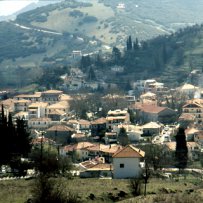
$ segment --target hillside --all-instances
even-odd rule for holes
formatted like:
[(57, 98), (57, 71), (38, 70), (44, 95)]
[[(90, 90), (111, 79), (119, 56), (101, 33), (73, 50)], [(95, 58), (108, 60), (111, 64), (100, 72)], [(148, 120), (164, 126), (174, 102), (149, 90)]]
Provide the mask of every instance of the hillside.
[[(125, 9), (118, 9), (117, 6), (120, 1), (116, 0), (112, 1), (105, 0), (77, 1), (71, 0), (45, 6), (20, 14), (15, 21), (5, 22), (0, 22), (0, 48), (1, 54), (0, 58), (1, 82), (0, 86), (5, 86), (20, 87), (37, 81), (43, 74), (44, 67), (56, 67), (67, 66), (78, 61), (72, 58), (72, 50), (81, 50), (83, 54), (102, 53), (108, 51), (106, 48), (116, 46), (123, 52), (126, 45), (126, 39), (130, 34), (135, 41), (137, 37), (142, 45), (144, 39), (150, 47), (147, 51), (142, 49), (138, 51), (137, 55), (130, 54), (136, 59), (127, 64), (125, 56), (119, 65), (125, 66), (125, 73), (119, 76), (126, 81), (131, 81), (138, 78), (155, 77), (160, 77), (163, 81), (167, 80), (169, 83), (174, 81), (183, 82), (183, 79), (177, 78), (176, 75), (185, 78), (188, 74), (191, 67), (202, 67), (201, 55), (202, 51), (202, 27), (195, 31), (196, 34), (191, 37), (184, 31), (177, 34), (168, 35), (179, 28), (197, 23), (201, 23), (203, 18), (202, 10), (203, 4), (201, 0), (197, 0), (193, 5), (190, 0), (182, 0), (178, 1), (172, 0), (125, 0)], [(161, 51), (160, 44), (164, 41), (167, 45), (168, 59), (163, 63), (160, 55)], [(182, 55), (185, 60), (179, 64), (177, 62)], [(164, 36), (156, 38), (153, 40), (150, 39), (157, 36)], [(107, 80), (109, 75), (107, 70)], [(106, 72), (101, 74), (104, 76)], [(171, 37), (165, 37), (166, 35)]]

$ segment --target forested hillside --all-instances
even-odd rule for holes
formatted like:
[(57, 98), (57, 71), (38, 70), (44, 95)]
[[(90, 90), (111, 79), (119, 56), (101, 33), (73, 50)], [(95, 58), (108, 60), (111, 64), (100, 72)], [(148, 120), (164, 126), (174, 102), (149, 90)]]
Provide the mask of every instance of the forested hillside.
[[(110, 1), (106, 0), (93, 0), (89, 2), (69, 0), (58, 3), (37, 8), (37, 9), (20, 14), (15, 21), (5, 22), (0, 22), (0, 69), (1, 73), (0, 77), (1, 81), (0, 86), (21, 87), (35, 82), (42, 84), (45, 80), (47, 84), (51, 78), (55, 81), (59, 80), (59, 74), (56, 74), (58, 67), (64, 67), (58, 71), (61, 75), (71, 66), (80, 66), (79, 58), (73, 60), (72, 51), (79, 50), (84, 55), (91, 55), (91, 60), (82, 69), (85, 74), (89, 74), (90, 67), (92, 64), (91, 70), (96, 73), (96, 79), (104, 81), (128, 84), (137, 79), (141, 79), (155, 77), (174, 86), (178, 83), (184, 82), (191, 69), (202, 68), (202, 26), (194, 24), (203, 22), (203, 16), (201, 11), (203, 8), (203, 2), (199, 0), (194, 4), (189, 0), (182, 0), (178, 1), (172, 0), (141, 0), (125, 0), (125, 9), (118, 9), (119, 0)], [(117, 73), (111, 73), (111, 67), (115, 65), (123, 67), (123, 72)], [(125, 43), (130, 35), (131, 37), (132, 46)], [(47, 72), (52, 73), (52, 76), (47, 79)], [(111, 57), (105, 52), (110, 52), (113, 50)], [(187, 26), (187, 28), (177, 29)]]
[[(131, 36), (127, 38), (126, 43), (126, 47), (124, 51), (120, 50), (116, 47), (113, 48), (111, 57), (103, 63), (102, 69), (106, 71), (107, 79), (108, 81), (112, 81), (119, 80), (123, 83), (128, 83), (139, 79), (156, 78), (160, 81), (162, 81), (173, 87), (182, 83), (186, 81), (189, 74), (192, 70), (197, 69), (202, 69), (203, 65), (203, 59), (202, 61), (203, 51), (203, 25), (197, 25), (183, 29), (182, 29), (177, 32), (170, 35), (160, 36), (152, 40), (144, 41), (139, 42), (138, 39), (132, 39)], [(115, 65), (119, 66), (124, 67), (124, 71), (119, 76), (118, 74), (114, 77), (110, 74), (108, 74), (109, 66), (115, 66)], [(98, 56), (96, 60), (92, 59), (95, 69), (101, 69), (101, 61), (99, 62), (100, 66), (98, 66)], [(81, 63), (86, 60), (82, 59)], [(90, 64), (86, 65), (87, 68)], [(107, 67), (106, 69), (103, 67)]]

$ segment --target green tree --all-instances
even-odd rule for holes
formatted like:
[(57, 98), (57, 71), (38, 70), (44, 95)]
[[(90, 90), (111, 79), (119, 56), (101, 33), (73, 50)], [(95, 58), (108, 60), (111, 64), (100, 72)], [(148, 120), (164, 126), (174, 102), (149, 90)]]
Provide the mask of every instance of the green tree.
[(132, 46), (132, 40), (130, 35), (127, 40), (126, 47), (127, 45), (127, 51), (131, 51), (133, 47)]
[(129, 140), (127, 134), (126, 129), (122, 127), (121, 129), (120, 127), (120, 131), (118, 135), (118, 138), (117, 138), (120, 145), (125, 146), (129, 144)]
[[(154, 169), (155, 170), (160, 169), (167, 166), (171, 166), (172, 162), (171, 160), (171, 156), (168, 150), (167, 152), (165, 148), (163, 145), (149, 144), (147, 145), (141, 145), (138, 147), (144, 151), (145, 151), (145, 160), (148, 164), (149, 167)], [(164, 160), (163, 158), (164, 156)]]
[(60, 175), (66, 176), (71, 174), (69, 173), (72, 167), (72, 164), (70, 160), (66, 157), (60, 156), (57, 151), (56, 147), (49, 145), (47, 146), (42, 143), (40, 144), (42, 145), (33, 147), (33, 148), (30, 154), (30, 158), (33, 162), (33, 166), (37, 172), (38, 171), (40, 174), (45, 175), (51, 177), (51, 176)]
[(136, 121), (136, 113), (132, 112), (134, 111), (130, 109), (128, 109), (128, 112), (130, 116), (130, 121), (131, 123), (135, 123)]
[(82, 56), (80, 63), (80, 66), (81, 70), (85, 71), (91, 64), (91, 59), (89, 55), (85, 56)]
[(188, 155), (188, 151), (186, 139), (185, 134), (185, 129), (181, 127), (180, 126), (176, 136), (176, 149), (175, 153), (176, 167), (180, 169), (183, 169), (187, 167)]
[(91, 66), (88, 73), (88, 80), (91, 81), (95, 81), (96, 79), (96, 77), (93, 67)]
[(17, 118), (16, 123), (16, 142), (18, 146), (17, 147), (17, 151), (20, 155), (24, 157), (28, 157), (28, 155), (30, 152), (32, 145), (31, 146), (31, 141), (30, 132), (29, 132), (27, 124), (25, 120), (20, 118)]
[(137, 38), (136, 37), (136, 41), (133, 43), (133, 47), (134, 51), (139, 50), (139, 42)]
[(11, 114), (8, 115), (8, 120), (7, 118), (4, 114), (4, 109), (2, 105), (2, 110), (1, 114), (0, 125), (1, 138), (0, 147), (0, 165), (4, 164), (9, 165), (14, 169), (21, 169), (18, 167), (22, 167), (21, 159), (22, 157), (24, 158), (28, 157), (28, 153), (30, 152), (31, 146), (30, 142), (31, 144), (30, 134), (26, 127), (25, 122), (23, 119), (17, 119), (16, 121), (16, 125), (13, 123)]
[(119, 64), (119, 63), (121, 59), (121, 54), (120, 50), (116, 47), (113, 47), (112, 54), (114, 64)]

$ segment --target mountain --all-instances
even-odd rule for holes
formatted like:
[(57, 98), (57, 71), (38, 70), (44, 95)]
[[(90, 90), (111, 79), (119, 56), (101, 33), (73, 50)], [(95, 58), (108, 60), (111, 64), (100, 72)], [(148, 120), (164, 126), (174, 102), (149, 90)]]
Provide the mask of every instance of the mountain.
[[(37, 0), (39, 1), (30, 1), (29, 4), (26, 2), (25, 1), (23, 5), (23, 1), (20, 1), (21, 5), (22, 6), (18, 8), (19, 1), (11, 1), (10, 4), (8, 0), (6, 3), (8, 4), (3, 3), (6, 1), (0, 1), (0, 6), (5, 7), (4, 9), (4, 13), (5, 14), (0, 16), (0, 21), (3, 21), (14, 20), (17, 16), (18, 15), (25, 12), (36, 9), (36, 8), (44, 6), (51, 4), (53, 4), (64, 0), (57, 0), (53, 1), (45, 0), (47, 1), (41, 0)], [(6, 7), (11, 7), (8, 9), (10, 9), (8, 13), (8, 11), (6, 12), (5, 10), (7, 9)]]
[[(127, 38), (130, 34), (135, 41), (136, 37), (142, 45), (146, 39), (152, 53), (140, 51), (138, 57), (140, 70), (144, 72), (149, 72), (154, 77), (156, 72), (150, 70), (149, 62), (161, 66), (160, 57), (161, 50), (156, 48), (165, 41), (167, 45), (167, 51), (170, 52), (170, 56), (164, 65), (163, 70), (160, 66), (157, 74), (160, 74), (166, 78), (174, 73), (175, 68), (188, 72), (190, 68), (180, 69), (185, 65), (193, 63), (196, 66), (201, 67), (201, 63), (200, 56), (202, 43), (199, 39), (202, 31), (201, 27), (194, 32), (199, 33), (190, 39), (186, 31), (181, 32), (181, 36), (187, 35), (182, 40), (178, 34), (174, 34), (179, 28), (203, 22), (203, 1), (197, 0), (193, 3), (189, 0), (125, 0), (124, 8), (119, 8), (120, 1), (116, 0), (112, 1), (106, 0), (92, 0), (80, 2), (79, 1), (69, 0), (41, 7), (19, 14), (15, 21), (5, 22), (0, 22), (0, 50), (1, 54), (0, 58), (1, 82), (0, 86), (22, 86), (35, 81), (42, 76), (44, 67), (49, 67), (49, 68), (62, 66), (77, 62), (72, 56), (72, 51), (79, 50), (83, 54), (87, 54), (107, 52), (109, 47), (117, 46), (122, 52), (125, 47)], [(136, 72), (138, 68), (127, 69), (125, 80), (129, 79), (129, 73), (136, 79)], [(184, 56), (184, 62), (179, 66), (174, 61), (178, 60), (175, 55)], [(173, 46), (169, 45), (171, 41), (167, 41), (167, 35), (172, 42)], [(193, 44), (193, 47), (187, 45), (187, 41)], [(132, 67), (138, 62), (132, 61)], [(158, 36), (164, 36), (160, 42), (160, 37), (156, 38)], [(181, 49), (173, 48), (181, 45)], [(123, 63), (126, 67), (130, 64)], [(146, 77), (142, 73), (140, 77)], [(195, 44), (195, 40), (199, 42)], [(155, 40), (150, 39), (155, 38)]]

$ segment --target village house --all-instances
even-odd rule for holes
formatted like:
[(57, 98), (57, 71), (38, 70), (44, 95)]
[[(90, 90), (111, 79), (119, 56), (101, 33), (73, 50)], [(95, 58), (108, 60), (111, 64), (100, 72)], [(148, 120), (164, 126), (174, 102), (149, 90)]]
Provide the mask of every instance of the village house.
[(89, 159), (89, 154), (88, 147), (94, 146), (94, 144), (89, 142), (81, 142), (77, 143), (73, 145), (69, 145), (65, 146), (60, 149), (60, 154), (64, 156), (67, 156), (71, 158), (75, 161), (83, 161)]
[(23, 100), (21, 99), (26, 100), (30, 100), (32, 102), (40, 102), (41, 100), (41, 92), (36, 92), (33, 94), (23, 94), (14, 96), (14, 99), (17, 100)]
[(88, 168), (84, 171), (80, 172), (80, 177), (83, 178), (91, 178), (108, 177), (112, 177), (112, 166), (111, 164), (103, 163), (98, 163)]
[(28, 112), (21, 111), (13, 115), (13, 119), (15, 120), (18, 119), (24, 119), (26, 122), (28, 119)]
[(191, 84), (186, 84), (188, 83), (185, 84), (182, 86), (178, 88), (177, 87), (177, 91), (184, 94), (188, 96), (192, 96), (193, 97), (195, 93), (199, 88), (200, 87), (197, 87)]
[(187, 115), (191, 115), (194, 116), (194, 121), (196, 124), (201, 123), (203, 122), (203, 99), (191, 99), (193, 100), (188, 100), (184, 106), (182, 108), (182, 112)]
[(83, 178), (91, 178), (108, 177), (112, 177), (112, 165), (110, 164), (105, 163), (105, 161), (103, 157), (96, 157), (95, 159), (91, 159), (80, 163), (79, 164), (80, 177)]
[(102, 144), (98, 143), (100, 144), (96, 144), (87, 148), (89, 152), (89, 156), (90, 158), (94, 158), (98, 156), (101, 157), (102, 155), (102, 151), (103, 149), (109, 147), (106, 145)]
[(195, 128), (187, 128), (185, 131), (186, 140), (187, 142), (190, 141), (194, 141), (194, 138), (195, 134), (199, 132), (199, 130)]
[(80, 119), (79, 121), (78, 119), (78, 123), (79, 131), (84, 132), (85, 131), (89, 131), (90, 129), (91, 122), (87, 120)]
[(74, 143), (87, 141), (87, 135), (86, 137), (85, 133), (75, 133), (71, 135), (71, 142), (73, 142)]
[(50, 113), (47, 114), (47, 117), (51, 119), (53, 121), (57, 121), (61, 122), (65, 120), (66, 120), (66, 113), (63, 113), (65, 112), (57, 109), (53, 109)]
[(91, 121), (91, 125), (90, 127), (91, 131), (91, 135), (94, 136), (102, 136), (104, 135), (104, 131), (106, 131), (106, 118), (101, 118)]
[(67, 121), (67, 125), (72, 128), (75, 129), (76, 132), (80, 131), (79, 130), (79, 126), (78, 121), (74, 119), (71, 119)]
[(30, 104), (28, 107), (28, 111), (29, 119), (34, 118), (38, 118), (47, 117), (46, 110), (47, 106), (48, 108), (48, 103), (44, 102), (37, 102)]
[(30, 100), (20, 99), (22, 100), (18, 100), (14, 101), (14, 108), (16, 113), (21, 111), (25, 111), (24, 112), (28, 111), (28, 107), (31, 103), (31, 101)]
[(31, 118), (31, 119), (29, 118), (28, 122), (28, 126), (29, 128), (40, 129), (45, 129), (49, 127), (50, 127), (51, 123), (51, 119), (49, 118), (43, 117), (45, 118)]
[(117, 179), (126, 178), (137, 178), (141, 176), (142, 172), (142, 170), (140, 162), (143, 161), (145, 154), (145, 152), (131, 145), (128, 145), (115, 153), (113, 156), (113, 177)]
[(181, 123), (185, 124), (184, 123), (188, 125), (186, 126), (191, 126), (189, 125), (194, 124), (195, 120), (195, 115), (187, 113), (182, 113), (178, 119), (179, 124), (180, 123)]
[(133, 143), (134, 142), (138, 142), (144, 138), (141, 137), (143, 133), (143, 130), (141, 126), (135, 125), (125, 124), (121, 124), (117, 126), (114, 126), (113, 131), (113, 132), (117, 132), (115, 133), (119, 134), (121, 128), (125, 128), (129, 141)]
[(60, 97), (63, 93), (63, 91), (57, 90), (46, 90), (48, 91), (41, 92), (41, 99), (43, 102), (47, 102), (49, 105), (55, 103), (59, 101)]
[(112, 110), (108, 111), (106, 119), (107, 121), (107, 129), (112, 130), (115, 125), (121, 124), (125, 124), (130, 123), (130, 116), (127, 110), (123, 110), (117, 109), (118, 110), (110, 111)]
[(161, 107), (156, 105), (140, 104), (142, 105), (138, 104), (140, 105), (134, 107), (137, 115), (142, 123), (143, 121), (144, 123), (153, 121), (154, 122), (160, 122), (165, 124), (170, 123), (172, 123), (176, 121), (177, 117), (177, 112), (171, 109), (166, 107)]
[(125, 101), (126, 100), (128, 105), (136, 104), (135, 103), (136, 99), (135, 96), (131, 95), (126, 95), (125, 97)]
[(203, 131), (198, 131), (200, 132), (196, 132), (194, 136), (194, 141), (201, 146), (202, 149), (203, 147)]
[(101, 156), (105, 158), (105, 160), (107, 163), (111, 163), (113, 162), (113, 158), (112, 158), (114, 154), (118, 151), (123, 148), (121, 145), (115, 144), (109, 144), (111, 145), (106, 145), (106, 147), (102, 148), (100, 154), (101, 152)]
[(150, 122), (142, 126), (143, 131), (143, 135), (147, 136), (158, 135), (161, 133), (163, 126), (162, 124), (159, 124), (155, 122)]
[(113, 144), (117, 143), (117, 139), (118, 135), (117, 137), (117, 132), (105, 132), (105, 134), (104, 138), (105, 144)]
[(143, 94), (140, 96), (140, 102), (143, 103), (147, 103), (144, 101), (156, 101), (156, 94), (155, 94), (151, 92), (147, 92)]
[(46, 130), (47, 134), (46, 132), (46, 137), (47, 137), (54, 140), (58, 143), (66, 144), (71, 142), (71, 136), (74, 132), (74, 129), (71, 128), (65, 125), (59, 124), (55, 125), (54, 125)]
[(66, 119), (66, 114), (67, 114), (69, 110), (69, 106), (68, 102), (64, 101), (60, 101), (60, 102), (55, 103), (48, 106), (47, 106), (46, 110), (47, 116), (48, 117), (55, 121), (61, 121)]
[(3, 105), (5, 115), (8, 115), (10, 111), (10, 113), (11, 113), (15, 112), (15, 108), (14, 104), (15, 106), (15, 101), (17, 100), (14, 99), (5, 99), (7, 100), (0, 101), (0, 105)]

